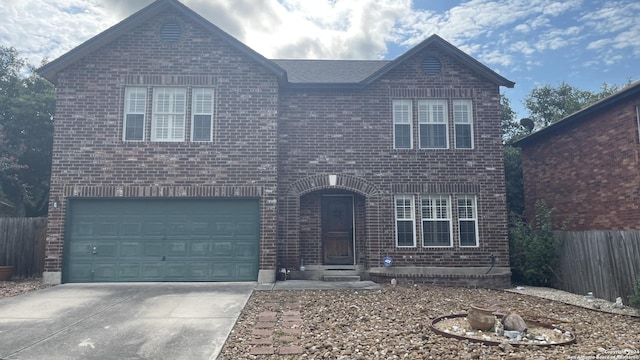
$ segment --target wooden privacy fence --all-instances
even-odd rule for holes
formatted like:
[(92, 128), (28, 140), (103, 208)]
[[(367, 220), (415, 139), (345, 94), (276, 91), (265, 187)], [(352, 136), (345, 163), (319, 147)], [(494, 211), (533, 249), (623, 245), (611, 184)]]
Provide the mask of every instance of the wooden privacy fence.
[(624, 304), (629, 304), (629, 296), (633, 295), (636, 278), (640, 272), (640, 231), (631, 230), (627, 231), (612, 231), (556, 232), (555, 237), (561, 241), (559, 259), (555, 269), (560, 279), (557, 284), (560, 289), (578, 294), (585, 294), (590, 291), (597, 297), (615, 301), (616, 297), (621, 297)]
[(0, 217), (0, 265), (10, 265), (15, 267), (13, 274), (14, 278), (40, 277), (44, 269), (44, 262), (46, 235), (47, 217), (27, 218), (4, 218)]

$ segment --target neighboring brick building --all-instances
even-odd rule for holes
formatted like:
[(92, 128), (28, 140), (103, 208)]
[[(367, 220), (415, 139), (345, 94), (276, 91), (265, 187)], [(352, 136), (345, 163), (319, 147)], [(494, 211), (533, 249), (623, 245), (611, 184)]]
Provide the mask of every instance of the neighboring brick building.
[[(433, 282), (503, 285), (509, 281), (507, 228), (500, 125), (499, 87), (514, 84), (434, 35), (393, 61), (267, 60), (175, 0), (159, 0), (40, 69), (40, 73), (58, 87), (45, 278), (49, 282), (117, 281), (185, 281), (274, 280), (277, 267), (297, 270), (304, 264), (306, 272), (294, 271), (293, 276), (304, 278), (321, 276), (339, 268), (378, 279), (385, 276), (406, 277)], [(386, 256), (393, 258), (393, 268), (382, 267)]]
[(557, 229), (562, 225), (569, 231), (608, 230), (640, 230), (640, 147), (639, 130), (640, 82), (636, 82), (616, 93), (535, 133), (514, 144), (522, 148), (522, 160), (527, 218), (533, 218), (534, 203), (538, 200), (545, 200), (550, 207), (554, 208), (554, 224)]

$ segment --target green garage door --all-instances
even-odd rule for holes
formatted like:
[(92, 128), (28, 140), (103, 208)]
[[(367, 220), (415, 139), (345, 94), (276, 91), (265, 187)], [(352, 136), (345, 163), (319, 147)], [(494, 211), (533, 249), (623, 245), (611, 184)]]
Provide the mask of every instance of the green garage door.
[(116, 200), (77, 199), (70, 200), (65, 243), (65, 259), (63, 269), (63, 282), (177, 281), (256, 281), (259, 261), (259, 202), (255, 199), (222, 199), (214, 200), (172, 199), (120, 199)]

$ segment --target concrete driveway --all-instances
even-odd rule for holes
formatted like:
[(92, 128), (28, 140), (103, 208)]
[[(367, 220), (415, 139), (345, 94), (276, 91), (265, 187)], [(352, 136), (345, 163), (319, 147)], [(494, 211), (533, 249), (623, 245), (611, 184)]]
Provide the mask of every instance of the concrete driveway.
[(227, 337), (256, 284), (252, 283), (137, 283), (111, 284), (65, 284), (15, 297), (0, 300), (0, 359), (190, 359), (216, 359)]

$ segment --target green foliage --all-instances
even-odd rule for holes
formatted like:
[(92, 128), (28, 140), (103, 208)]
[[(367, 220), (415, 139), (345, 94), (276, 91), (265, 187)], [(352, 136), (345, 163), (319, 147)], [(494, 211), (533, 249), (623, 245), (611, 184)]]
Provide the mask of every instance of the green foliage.
[(54, 87), (47, 81), (36, 74), (34, 68), (21, 58), (15, 49), (0, 46), (0, 215), (17, 216), (37, 216), (45, 214), (48, 195), (51, 160), (51, 151), (53, 135), (53, 116), (55, 105)]
[(515, 218), (509, 232), (510, 256), (510, 264), (512, 271), (512, 278), (514, 282), (536, 286), (549, 286), (553, 279), (553, 268), (558, 258), (558, 241), (554, 239), (552, 231), (552, 209), (549, 209), (545, 202), (541, 200), (535, 204), (535, 223), (527, 224), (519, 218)]
[(524, 194), (523, 177), (521, 159), (520, 149), (510, 145), (505, 145), (503, 148), (506, 194), (507, 208), (510, 217), (520, 218), (524, 216)]
[(636, 282), (634, 288), (634, 295), (629, 296), (629, 301), (630, 306), (640, 309), (640, 273), (639, 275), (638, 273)]
[(618, 91), (620, 87), (603, 83), (599, 92), (593, 92), (576, 88), (564, 82), (558, 86), (553, 88), (550, 84), (534, 88), (531, 92), (524, 100), (524, 104), (529, 112), (529, 116), (534, 122), (537, 130), (543, 128), (589, 105)]

